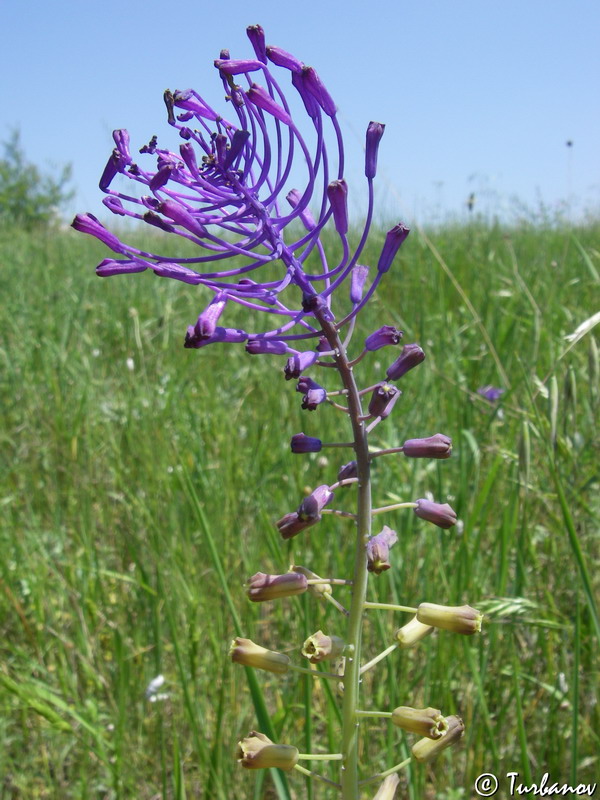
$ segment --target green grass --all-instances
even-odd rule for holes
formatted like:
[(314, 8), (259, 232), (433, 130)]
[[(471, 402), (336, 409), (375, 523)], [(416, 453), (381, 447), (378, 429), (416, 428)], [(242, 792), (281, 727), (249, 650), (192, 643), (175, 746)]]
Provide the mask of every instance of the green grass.
[[(4, 230), (0, 235), (1, 488), (0, 512), (0, 799), (87, 798), (275, 798), (272, 777), (245, 773), (234, 763), (235, 742), (257, 725), (254, 704), (262, 692), (277, 737), (304, 750), (334, 751), (340, 724), (333, 687), (307, 679), (258, 673), (255, 685), (226, 659), (237, 618), (244, 634), (268, 647), (286, 650), (300, 663), (299, 646), (317, 628), (336, 633), (336, 613), (303, 597), (257, 607), (246, 600), (242, 584), (254, 571), (281, 572), (294, 560), (324, 574), (347, 575), (352, 561), (350, 526), (330, 518), (288, 543), (281, 542), (271, 522), (297, 506), (306, 488), (332, 481), (343, 458), (334, 450), (310, 458), (289, 454), (288, 437), (301, 430), (327, 440), (348, 439), (342, 417), (329, 407), (302, 413), (299, 394), (281, 378), (281, 359), (247, 356), (241, 346), (183, 350), (182, 335), (206, 302), (195, 288), (145, 275), (98, 281), (92, 269), (106, 252), (75, 232), (28, 234)], [(482, 772), (517, 772), (534, 780), (547, 771), (559, 782), (593, 782), (599, 768), (598, 590), (599, 586), (598, 351), (593, 330), (572, 346), (564, 337), (597, 310), (600, 227), (491, 228), (474, 225), (412, 234), (354, 336), (357, 346), (374, 327), (394, 323), (427, 351), (426, 362), (402, 381), (404, 396), (372, 441), (387, 447), (440, 431), (453, 437), (455, 454), (448, 463), (379, 459), (373, 472), (378, 505), (431, 494), (455, 507), (464, 527), (443, 533), (406, 512), (379, 519), (399, 531), (392, 569), (373, 581), (369, 599), (407, 604), (467, 602), (490, 612), (483, 636), (466, 639), (442, 633), (364, 675), (364, 703), (379, 709), (425, 704), (464, 716), (465, 743), (430, 767), (405, 772), (403, 797), (472, 797), (473, 780)], [(368, 774), (403, 760), (411, 741), (388, 724), (366, 721), (361, 760)], [(365, 658), (382, 650), (406, 616), (370, 610), (365, 630)], [(363, 385), (380, 379), (395, 353), (386, 348), (356, 368)], [(293, 797), (330, 798), (329, 790), (294, 774), (288, 779)], [(169, 699), (153, 704), (144, 699), (144, 687), (160, 672), (166, 676)], [(476, 388), (489, 383), (508, 389), (497, 407), (478, 397)], [(364, 262), (376, 262), (377, 234)], [(352, 496), (339, 493), (335, 505), (348, 507)], [(305, 701), (313, 701), (309, 725)]]

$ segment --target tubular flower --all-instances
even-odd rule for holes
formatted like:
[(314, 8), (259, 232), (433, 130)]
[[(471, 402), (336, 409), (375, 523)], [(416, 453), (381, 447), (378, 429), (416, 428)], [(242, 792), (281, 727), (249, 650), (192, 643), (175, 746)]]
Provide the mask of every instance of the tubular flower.
[(415, 759), (422, 763), (427, 763), (435, 759), (440, 752), (458, 742), (464, 733), (464, 722), (457, 716), (448, 716), (446, 720), (448, 727), (446, 733), (435, 741), (429, 738), (424, 738), (418, 741), (412, 748), (412, 754)]
[(336, 636), (328, 636), (319, 630), (305, 641), (302, 650), (302, 655), (306, 657), (311, 663), (315, 664), (327, 660), (333, 660), (341, 656), (344, 650), (345, 644), (343, 640)]
[(402, 706), (393, 710), (392, 715), (392, 720), (393, 724), (409, 732), (434, 740), (438, 739), (444, 735), (448, 729), (448, 724), (446, 719), (442, 716), (441, 711), (430, 707), (425, 709), (415, 709), (411, 707)]
[(465, 635), (471, 635), (481, 632), (483, 614), (470, 606), (466, 605), (457, 607), (445, 606), (429, 603), (421, 603), (417, 610), (417, 620), (427, 625), (431, 625), (438, 628)]
[(235, 663), (280, 674), (288, 672), (290, 661), (289, 657), (284, 654), (269, 650), (258, 645), (249, 639), (241, 637), (236, 637), (232, 642), (229, 653), (231, 660)]
[(450, 438), (442, 434), (438, 433), (430, 437), (414, 439), (405, 441), (402, 447), (403, 454), (408, 457), (445, 459), (451, 456), (452, 442)]
[(294, 746), (274, 743), (266, 736), (259, 732), (251, 731), (248, 736), (239, 742), (236, 756), (240, 765), (248, 769), (278, 768), (288, 771), (292, 769), (298, 761), (299, 750)]
[(292, 573), (288, 573), (281, 575), (270, 575), (258, 572), (248, 580), (247, 587), (247, 594), (250, 600), (254, 602), (262, 602), (300, 594), (306, 591), (308, 587), (307, 579), (304, 575)]
[[(354, 251), (348, 244), (348, 187), (344, 178), (345, 156), (335, 103), (316, 71), (285, 50), (265, 44), (264, 30), (257, 24), (246, 29), (254, 52), (253, 58), (231, 58), (226, 50), (213, 63), (224, 90), (225, 102), (222, 110), (213, 109), (196, 90), (190, 89), (164, 92), (168, 124), (180, 134), (180, 147), (172, 150), (160, 146), (155, 136), (139, 150), (142, 158), (133, 160), (127, 130), (113, 131), (115, 146), (99, 181), (106, 208), (117, 216), (134, 218), (192, 243), (198, 250), (184, 259), (139, 249), (109, 231), (92, 214), (77, 214), (72, 227), (99, 239), (121, 258), (104, 260), (96, 270), (101, 277), (151, 270), (160, 276), (201, 287), (207, 308), (186, 338), (186, 346), (194, 349), (207, 344), (272, 338), (281, 341), (319, 337), (320, 329), (314, 311), (331, 311), (332, 294), (343, 283), (352, 284), (352, 299), (342, 323), (347, 323), (369, 299), (370, 294), (356, 300), (356, 266), (366, 243), (373, 212), (372, 183), (383, 125), (371, 122), (367, 129), (366, 177), (369, 187), (367, 222)], [(271, 324), (256, 332), (241, 331), (238, 338), (219, 333), (215, 320), (235, 303), (270, 315)], [(388, 235), (378, 262), (381, 274), (387, 270), (408, 229), (398, 225)], [(341, 241), (341, 256), (332, 264), (325, 251), (320, 236), (331, 231)], [(306, 267), (311, 254), (316, 254), (319, 267), (314, 275)], [(297, 175), (299, 187), (291, 185), (290, 175)], [(303, 103), (296, 105), (290, 95), (299, 96)], [(308, 206), (319, 209), (314, 218)], [(127, 190), (125, 181), (131, 181), (134, 188)], [(305, 301), (318, 296), (320, 303)], [(292, 111), (296, 106), (306, 113)]]
[(420, 623), (416, 616), (406, 624), (395, 632), (395, 637), (398, 643), (401, 648), (408, 648), (412, 647), (433, 632), (434, 627), (421, 622)]
[(455, 525), (457, 521), (457, 517), (456, 513), (449, 504), (440, 504), (423, 498), (417, 500), (414, 512), (418, 517), (430, 522), (443, 529), (448, 529)]
[(389, 561), (389, 550), (398, 540), (396, 532), (385, 525), (380, 533), (370, 538), (367, 543), (367, 570), (378, 575), (392, 567)]

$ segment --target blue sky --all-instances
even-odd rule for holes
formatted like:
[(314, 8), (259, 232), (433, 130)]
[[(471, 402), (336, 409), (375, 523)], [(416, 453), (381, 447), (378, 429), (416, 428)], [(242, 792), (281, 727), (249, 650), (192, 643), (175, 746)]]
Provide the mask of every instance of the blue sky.
[(14, 127), (20, 128), (26, 156), (46, 170), (71, 162), (77, 195), (71, 209), (103, 213), (97, 182), (113, 145), (111, 130), (128, 127), (136, 150), (154, 134), (168, 134), (162, 90), (194, 87), (218, 101), (220, 85), (212, 63), (222, 47), (229, 47), (233, 58), (253, 55), (245, 34), (246, 25), (258, 22), (265, 28), (268, 42), (283, 47), (317, 69), (337, 103), (349, 157), (347, 177), (358, 213), (362, 188), (362, 147), (367, 123), (372, 119), (387, 123), (380, 151), (378, 182), (379, 213), (389, 219), (436, 221), (448, 215), (465, 218), (468, 193), (475, 192), (480, 213), (511, 214), (522, 204), (537, 211), (541, 202), (554, 210), (567, 200), (574, 215), (586, 209), (600, 210), (600, 3), (596, 0), (430, 0), (285, 2), (161, 2), (154, 0), (105, 0), (98, 2), (2, 0), (3, 45), (0, 54), (0, 139), (6, 140)]

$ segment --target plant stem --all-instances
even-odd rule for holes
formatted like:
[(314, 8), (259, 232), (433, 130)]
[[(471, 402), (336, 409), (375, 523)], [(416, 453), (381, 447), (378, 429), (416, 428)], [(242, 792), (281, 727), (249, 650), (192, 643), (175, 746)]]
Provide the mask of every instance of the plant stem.
[(391, 610), (417, 614), (416, 613), (418, 609), (414, 607), (393, 604), (374, 602), (366, 601), (364, 605), (365, 609), (372, 609)]
[(336, 351), (335, 360), (344, 387), (347, 391), (349, 417), (352, 425), (358, 480), (356, 527), (356, 544), (353, 575), (352, 598), (345, 642), (354, 648), (353, 655), (347, 657), (343, 681), (344, 691), (342, 710), (342, 752), (343, 756), (341, 782), (343, 800), (359, 800), (358, 773), (358, 719), (356, 713), (359, 696), (360, 662), (362, 623), (368, 578), (366, 546), (371, 530), (371, 500), (370, 463), (367, 434), (361, 419), (363, 415), (360, 396), (346, 352), (333, 323), (316, 313), (330, 347)]

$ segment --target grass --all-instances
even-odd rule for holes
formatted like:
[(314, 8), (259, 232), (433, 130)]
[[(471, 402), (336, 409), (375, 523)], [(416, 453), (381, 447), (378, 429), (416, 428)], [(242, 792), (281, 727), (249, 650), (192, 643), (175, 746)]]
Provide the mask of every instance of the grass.
[[(304, 750), (334, 751), (339, 722), (334, 686), (259, 673), (254, 684), (228, 663), (227, 649), (238, 624), (244, 635), (298, 658), (302, 641), (320, 627), (335, 633), (336, 613), (302, 597), (256, 607), (246, 600), (242, 584), (254, 571), (281, 572), (294, 560), (319, 572), (345, 576), (350, 568), (349, 525), (329, 517), (306, 534), (283, 544), (271, 522), (297, 506), (306, 488), (332, 481), (343, 459), (333, 450), (310, 458), (289, 454), (288, 439), (299, 430), (331, 440), (348, 438), (334, 409), (303, 412), (293, 386), (282, 381), (280, 359), (249, 356), (238, 346), (183, 350), (182, 335), (204, 305), (193, 288), (145, 275), (97, 281), (92, 267), (105, 256), (103, 248), (72, 232), (27, 234), (0, 230), (2, 447), (0, 517), (0, 799), (17, 798), (186, 798), (285, 797), (285, 783), (241, 771), (233, 757), (236, 741), (257, 726), (255, 704), (264, 701), (277, 737)], [(596, 311), (600, 264), (599, 226), (501, 228), (475, 225), (412, 233), (386, 283), (359, 323), (356, 342), (381, 324), (395, 324), (427, 350), (427, 361), (402, 381), (404, 397), (378, 432), (377, 443), (389, 447), (440, 431), (453, 437), (454, 457), (444, 464), (389, 458), (375, 462), (376, 502), (384, 504), (431, 494), (453, 504), (463, 524), (459, 532), (442, 533), (406, 512), (379, 519), (399, 531), (392, 569), (373, 582), (369, 599), (406, 604), (467, 602), (490, 613), (482, 637), (465, 639), (442, 633), (365, 674), (364, 696), (372, 708), (425, 704), (464, 716), (465, 743), (430, 767), (405, 772), (403, 797), (467, 798), (481, 772), (519, 772), (523, 780), (539, 780), (546, 771), (558, 782), (590, 783), (598, 773), (600, 714), (597, 704), (599, 627), (598, 352), (593, 330), (574, 344), (564, 339)], [(369, 773), (403, 759), (411, 742), (390, 725), (368, 720), (361, 759)], [(376, 655), (406, 616), (373, 610), (365, 629), (365, 655)], [(388, 348), (357, 368), (364, 386), (378, 380), (394, 355)], [(323, 784), (309, 790), (300, 775), (288, 779), (291, 797), (333, 797)], [(165, 675), (168, 699), (150, 704), (143, 690), (159, 672)], [(486, 383), (507, 388), (499, 405), (489, 405), (475, 390)], [(365, 263), (377, 260), (377, 235)]]

